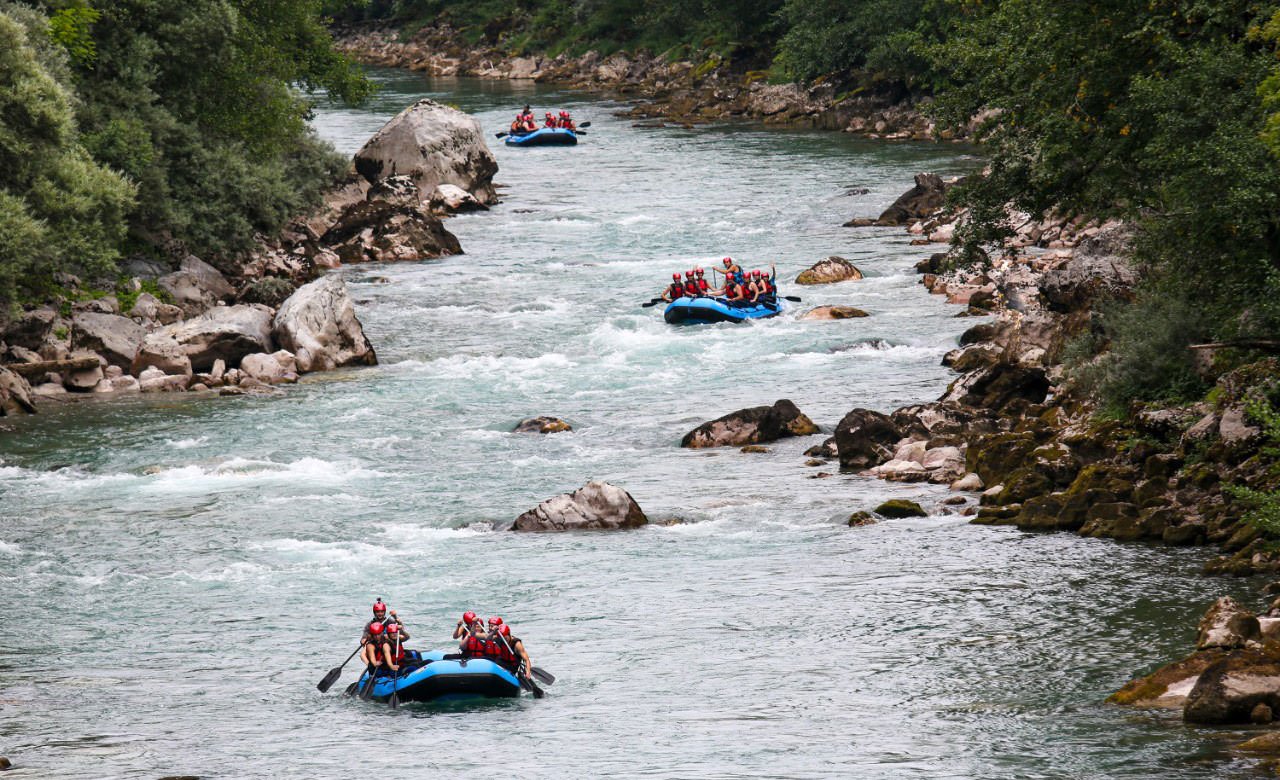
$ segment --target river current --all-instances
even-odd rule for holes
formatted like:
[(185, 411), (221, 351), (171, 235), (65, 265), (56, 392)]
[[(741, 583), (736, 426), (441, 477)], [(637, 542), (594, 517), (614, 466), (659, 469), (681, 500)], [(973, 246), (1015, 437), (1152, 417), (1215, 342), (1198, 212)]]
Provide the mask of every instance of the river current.
[[(418, 97), (431, 96), (476, 114), (490, 133), (503, 129), (520, 103), (570, 111), (593, 126), (576, 149), (509, 149), (492, 139), (504, 201), (492, 211), (449, 220), (467, 254), (432, 262), (343, 268), (380, 366), (311, 376), (275, 398), (148, 397), (62, 408), (0, 428), (0, 753), (20, 767), (12, 777), (155, 778), (164, 775), (251, 778), (427, 777), (480, 772), (516, 777), (788, 778), (1221, 777), (1249, 770), (1226, 752), (1224, 732), (1183, 726), (1175, 714), (1123, 711), (1102, 700), (1130, 677), (1191, 650), (1195, 620), (1217, 594), (1248, 594), (1247, 584), (1197, 577), (1206, 553), (973, 526), (954, 514), (846, 528), (848, 514), (902, 496), (936, 509), (946, 489), (839, 475), (817, 479), (803, 456), (854, 406), (885, 410), (938, 397), (950, 375), (938, 362), (970, 321), (919, 286), (912, 265), (928, 252), (899, 229), (841, 229), (848, 217), (876, 214), (925, 170), (960, 174), (981, 164), (964, 147), (867, 141), (839, 134), (730, 125), (650, 129), (613, 117), (621, 103), (540, 86), (438, 80), (383, 69), (379, 98), (359, 110), (320, 107), (314, 125), (344, 153), (354, 152), (385, 120)], [(420, 649), (443, 647), (463, 610), (506, 616), (538, 664), (559, 677), (545, 699), (390, 709), (338, 696), (354, 669), (326, 696), (314, 684), (353, 649), (371, 602), (380, 595), (400, 613)], [(728, 254), (755, 268), (776, 262), (784, 292), (805, 298), (780, 318), (742, 326), (667, 327), (658, 308), (641, 308), (674, 273)], [(657, 524), (635, 532), (538, 536), (490, 531), (490, 527), (593, 478), (626, 487)], [(789, 397), (826, 432), (771, 444), (765, 454), (679, 449), (680, 436), (707, 418)], [(810, 289), (788, 284), (798, 272), (831, 253), (849, 258), (867, 274), (863, 281)], [(517, 420), (541, 413), (567, 418), (575, 431), (548, 436), (509, 434)], [(858, 305), (870, 318), (800, 323), (794, 315), (821, 302)]]

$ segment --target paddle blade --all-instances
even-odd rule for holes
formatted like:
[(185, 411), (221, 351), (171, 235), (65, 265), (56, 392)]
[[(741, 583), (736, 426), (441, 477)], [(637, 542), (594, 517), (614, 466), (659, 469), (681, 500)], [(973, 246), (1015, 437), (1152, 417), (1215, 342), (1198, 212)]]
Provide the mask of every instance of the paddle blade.
[(802, 298), (795, 296), (780, 296), (786, 300), (794, 302), (802, 302)]
[(328, 691), (340, 676), (341, 671), (341, 667), (333, 667), (317, 685), (318, 690), (323, 693)]
[(363, 700), (369, 700), (372, 696), (376, 676), (372, 674), (369, 677), (367, 682), (360, 694), (360, 698)]
[(389, 707), (393, 709), (398, 708), (399, 701), (398, 700), (398, 691), (393, 691), (393, 692), (389, 700)]
[(583, 128), (587, 128), (591, 126), (591, 121), (587, 121), (580, 124), (578, 127)]
[(651, 301), (641, 304), (641, 308), (647, 308), (652, 307), (656, 305), (662, 301), (660, 300), (651, 300)]
[(556, 681), (555, 676), (539, 667), (533, 667), (531, 671), (533, 676), (546, 685), (553, 685)]
[(500, 139), (510, 134), (506, 131), (502, 131), (495, 134), (495, 138), (499, 138)]

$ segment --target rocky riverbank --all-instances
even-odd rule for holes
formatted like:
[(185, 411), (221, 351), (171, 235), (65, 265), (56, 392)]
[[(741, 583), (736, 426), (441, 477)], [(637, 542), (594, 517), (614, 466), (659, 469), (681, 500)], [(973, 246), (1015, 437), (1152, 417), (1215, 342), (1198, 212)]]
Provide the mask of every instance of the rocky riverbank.
[(235, 258), (199, 258), (174, 246), (164, 258), (134, 257), (123, 264), (123, 280), (90, 282), (63, 275), (55, 300), (28, 309), (0, 324), (0, 414), (34, 413), (42, 403), (133, 393), (217, 390), (222, 395), (272, 391), (271, 386), (295, 382), (301, 374), (376, 363), (376, 353), (366, 337), (341, 277), (326, 273), (348, 263), (430, 259), (463, 251), (442, 220), (454, 212), (486, 208), (497, 199), (491, 182), (497, 167), (476, 119), (426, 99), (402, 111), (355, 155), (352, 173), (329, 193), (322, 207), (293, 221), (278, 237), (260, 239), (257, 250)]
[(640, 119), (689, 124), (734, 118), (845, 131), (873, 138), (927, 140), (956, 140), (974, 133), (985, 116), (961, 129), (939, 129), (924, 113), (929, 98), (917, 99), (891, 92), (841, 91), (834, 83), (769, 83), (765, 71), (738, 71), (714, 54), (698, 61), (673, 59), (646, 53), (617, 53), (605, 56), (593, 51), (579, 56), (513, 55), (498, 45), (466, 44), (457, 31), (445, 26), (427, 26), (409, 36), (389, 27), (365, 27), (334, 30), (338, 49), (366, 64), (412, 69), (436, 76), (464, 76), (487, 79), (526, 80), (622, 94), (636, 103), (625, 115)]

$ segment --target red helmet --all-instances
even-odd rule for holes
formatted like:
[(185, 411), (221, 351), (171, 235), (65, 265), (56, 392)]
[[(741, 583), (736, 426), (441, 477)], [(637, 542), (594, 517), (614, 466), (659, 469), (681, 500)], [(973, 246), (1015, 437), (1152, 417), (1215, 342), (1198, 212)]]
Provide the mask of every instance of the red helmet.
[(699, 277), (703, 277), (704, 275), (704, 270), (700, 268), (699, 268), (695, 270), (695, 274)]
[(566, 110), (562, 110), (559, 112), (559, 116), (563, 117), (567, 117), (571, 114)]
[(369, 624), (368, 629), (371, 635), (376, 636), (383, 634), (383, 624), (379, 622), (375, 621)]
[(692, 278), (694, 274), (695, 273), (691, 270), (687, 270), (685, 273), (685, 277), (688, 278)]
[(756, 270), (752, 272), (752, 276), (756, 278), (758, 278), (762, 276), (762, 272), (758, 270)]
[(462, 620), (464, 624), (469, 626), (471, 624), (477, 619), (477, 615), (472, 611), (466, 611), (462, 617)]
[(503, 619), (498, 616), (493, 616), (489, 618), (488, 622), (490, 626), (499, 626), (503, 625)]
[(375, 614), (379, 612), (386, 612), (387, 608), (384, 602), (379, 598), (372, 607), (372, 609)]
[(399, 630), (399, 625), (393, 622), (389, 624), (386, 628), (387, 632), (391, 634), (397, 634)]
[(509, 626), (504, 624), (500, 626), (499, 631), (500, 635), (504, 637), (509, 637), (511, 632)]
[(733, 261), (731, 257), (724, 257), (722, 261), (726, 267), (731, 266)]
[(545, 117), (550, 118), (554, 115), (550, 112), (546, 112), (545, 115)]
[(679, 281), (681, 278), (680, 274), (677, 272), (678, 273), (673, 273), (672, 277), (674, 281)]

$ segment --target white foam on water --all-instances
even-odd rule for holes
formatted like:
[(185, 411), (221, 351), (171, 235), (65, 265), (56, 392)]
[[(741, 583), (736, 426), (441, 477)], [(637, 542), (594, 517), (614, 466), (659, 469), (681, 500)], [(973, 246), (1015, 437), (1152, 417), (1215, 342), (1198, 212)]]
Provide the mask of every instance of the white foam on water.
[(362, 467), (356, 463), (328, 461), (309, 457), (286, 463), (238, 458), (211, 465), (195, 464), (167, 469), (145, 476), (144, 492), (167, 494), (207, 491), (213, 489), (282, 482), (292, 486), (305, 486), (328, 487), (358, 479), (383, 476), (380, 472)]
[(167, 445), (176, 449), (188, 449), (197, 447), (208, 442), (208, 436), (201, 436), (197, 437), (176, 440), (166, 440)]
[(0, 554), (17, 555), (21, 554), (22, 549), (17, 543), (11, 543), (0, 540)]
[(563, 353), (553, 352), (529, 358), (524, 358), (489, 354), (481, 355), (460, 354), (447, 356), (424, 362), (411, 360), (403, 361), (393, 365), (424, 373), (431, 373), (444, 378), (457, 379), (470, 379), (495, 375), (519, 376), (571, 368), (578, 365)]
[(649, 215), (641, 214), (637, 214), (632, 216), (622, 218), (617, 220), (617, 224), (627, 226), (643, 223), (652, 222), (657, 220), (657, 218)]
[(237, 562), (225, 567), (200, 571), (179, 571), (163, 579), (181, 579), (199, 582), (238, 582), (260, 578), (266, 575), (273, 575), (275, 571), (263, 565), (247, 562)]
[(275, 554), (290, 561), (297, 562), (338, 563), (351, 563), (372, 560), (377, 558), (405, 554), (406, 551), (373, 545), (363, 542), (350, 541), (346, 542), (322, 542), (291, 538), (281, 538), (253, 544), (253, 549)]
[(491, 525), (476, 522), (464, 527), (444, 527), (420, 525), (405, 523), (388, 523), (382, 525), (383, 532), (388, 540), (402, 546), (408, 546), (416, 543), (459, 540), (493, 533)]

